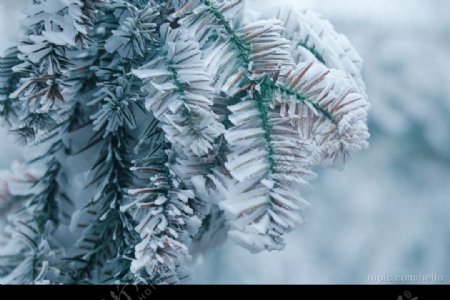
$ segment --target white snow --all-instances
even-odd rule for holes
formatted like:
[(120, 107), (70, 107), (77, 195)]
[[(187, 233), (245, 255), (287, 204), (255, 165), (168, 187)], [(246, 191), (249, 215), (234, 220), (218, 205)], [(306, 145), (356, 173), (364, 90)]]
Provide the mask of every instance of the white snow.
[[(450, 111), (449, 20), (450, 2), (446, 0), (320, 0), (249, 0), (250, 5), (265, 6), (282, 2), (294, 4), (304, 8), (314, 8), (332, 22), (339, 32), (345, 33), (363, 57), (369, 98), (372, 105), (370, 129), (372, 135), (370, 148), (356, 155), (342, 172), (325, 170), (313, 184), (316, 189), (306, 197), (313, 204), (308, 214), (308, 222), (288, 236), (285, 251), (254, 255), (230, 242), (199, 260), (193, 281), (197, 283), (368, 283), (368, 275), (384, 274), (397, 275), (437, 273), (444, 276), (444, 282), (450, 283), (450, 187), (448, 183), (450, 176), (450, 131), (448, 122)], [(20, 7), (25, 0), (0, 0), (0, 52), (18, 37)], [(19, 147), (14, 146), (14, 138), (0, 131), (0, 167), (7, 168), (12, 159), (21, 156)]]

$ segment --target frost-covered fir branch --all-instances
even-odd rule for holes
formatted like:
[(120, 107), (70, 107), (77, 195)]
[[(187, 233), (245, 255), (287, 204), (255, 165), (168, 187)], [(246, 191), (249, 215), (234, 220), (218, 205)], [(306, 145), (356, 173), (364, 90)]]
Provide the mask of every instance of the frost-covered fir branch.
[[(335, 127), (340, 131), (357, 129), (357, 132), (339, 132), (343, 138), (349, 138), (329, 148), (326, 157), (331, 156), (335, 161), (339, 154), (346, 155), (349, 150), (358, 149), (365, 145), (367, 129), (364, 124), (366, 116), (365, 97), (352, 92), (353, 84), (338, 86), (341, 82), (333, 83), (332, 76), (325, 87), (318, 86), (327, 74), (327, 69), (322, 73), (317, 74), (304, 85), (304, 91), (289, 87), (277, 80), (280, 75), (283, 79), (294, 63), (288, 52), (282, 48), (288, 48), (288, 43), (282, 36), (284, 29), (278, 20), (255, 21), (241, 28), (233, 29), (222, 12), (227, 8), (236, 5), (238, 1), (217, 5), (211, 1), (201, 1), (200, 8), (186, 18), (187, 22), (197, 34), (208, 40), (210, 34), (219, 35), (210, 51), (217, 57), (215, 69), (220, 70), (217, 80), (222, 88), (232, 96), (244, 87), (245, 91), (242, 103), (228, 108), (234, 113), (229, 118), (233, 124), (225, 136), (232, 149), (225, 167), (235, 182), (226, 185), (236, 189), (236, 184), (242, 184), (248, 181), (248, 185), (242, 187), (244, 195), (232, 198), (232, 207), (226, 201), (223, 205), (238, 229), (231, 232), (232, 236), (239, 242), (253, 251), (282, 248), (281, 235), (301, 222), (299, 215), (291, 212), (300, 210), (303, 205), (295, 183), (304, 183), (310, 172), (301, 165), (311, 165), (308, 161), (308, 148), (317, 146), (307, 140), (309, 134), (320, 136), (325, 140)], [(316, 121), (319, 131), (315, 128), (299, 128), (298, 133), (302, 139), (289, 142), (289, 130), (280, 126), (291, 118), (282, 114), (283, 119), (275, 118), (274, 105), (269, 105), (273, 90), (278, 90), (290, 100), (295, 99), (307, 108), (314, 109), (310, 117), (296, 116), (302, 120), (314, 121), (316, 114), (325, 116), (324, 125)], [(340, 125), (324, 105), (329, 106), (343, 114), (349, 112)], [(308, 71), (309, 67), (304, 67), (291, 81), (295, 86)], [(323, 106), (315, 99), (309, 99), (309, 94), (314, 95), (323, 102)], [(255, 188), (254, 193), (246, 194), (250, 186)], [(296, 104), (292, 102), (293, 114), (297, 114)], [(224, 42), (220, 42), (221, 34), (227, 37)], [(327, 98), (335, 89), (337, 94)], [(224, 50), (235, 54), (224, 55)], [(333, 124), (326, 126), (326, 119)], [(293, 151), (297, 148), (301, 151), (297, 154)], [(306, 136), (299, 130), (308, 131)], [(254, 187), (261, 184), (260, 190)], [(224, 193), (229, 194), (228, 188)]]
[[(41, 129), (35, 133), (34, 141), (26, 150), (36, 153), (28, 159), (27, 163), (30, 167), (39, 171), (33, 178), (33, 182), (25, 186), (24, 193), (12, 196), (17, 202), (19, 198), (24, 207), (18, 210), (8, 228), (13, 246), (9, 244), (5, 248), (9, 251), (15, 248), (16, 254), (10, 252), (4, 255), (9, 264), (16, 261), (16, 265), (9, 275), (2, 279), (4, 283), (14, 283), (19, 282), (27, 284), (34, 283), (56, 283), (67, 277), (64, 268), (63, 256), (64, 250), (54, 238), (53, 236), (61, 223), (69, 223), (73, 207), (72, 201), (67, 194), (68, 185), (62, 163), (68, 149), (64, 139), (62, 139), (77, 123), (81, 116), (75, 101), (59, 111), (55, 115), (58, 122), (53, 128)], [(12, 128), (28, 117), (20, 118), (20, 114), (15, 111), (14, 121), (8, 123)], [(12, 98), (4, 97), (6, 101), (17, 107)]]
[[(147, 93), (146, 106), (161, 123), (161, 127), (165, 134), (165, 138), (170, 145), (176, 162), (173, 166), (173, 171), (187, 188), (192, 189), (191, 179), (195, 176), (208, 174), (211, 165), (208, 159), (208, 154), (213, 150), (215, 141), (224, 131), (223, 125), (219, 121), (212, 108), (214, 95), (214, 91), (207, 73), (205, 63), (201, 58), (200, 46), (191, 40), (187, 31), (170, 29), (168, 23), (162, 25), (160, 29), (161, 49), (155, 53), (154, 58), (140, 70), (135, 70), (134, 74), (145, 81), (144, 89)], [(203, 198), (203, 202), (198, 203), (194, 208), (198, 216), (202, 218), (209, 210), (207, 200)]]
[[(72, 48), (76, 48), (75, 39), (80, 43), (83, 35), (87, 37), (88, 22), (92, 17), (92, 7), (79, 1), (69, 3), (42, 1), (30, 5), (28, 17), (25, 23), (29, 30), (30, 35), (18, 48), (20, 53), (10, 52), (6, 59), (21, 59), (21, 63), (8, 70), (14, 72), (4, 90), (3, 99), (9, 114), (14, 113), (13, 120), (8, 116), (8, 125), (26, 141), (31, 138), (34, 142), (30, 150), (37, 153), (28, 163), (42, 170), (42, 175), (36, 179), (27, 195), (22, 196), (25, 200), (25, 209), (19, 211), (12, 223), (13, 235), (22, 238), (22, 247), (17, 246), (26, 259), (21, 259), (17, 256), (21, 262), (4, 280), (11, 283), (18, 281), (24, 283), (47, 282), (56, 282), (66, 277), (63, 270), (62, 249), (54, 240), (53, 236), (61, 222), (68, 223), (72, 213), (73, 205), (66, 193), (68, 183), (65, 179), (65, 172), (61, 163), (67, 151), (67, 146), (63, 138), (81, 117), (75, 101), (71, 97), (70, 92), (66, 92), (64, 106), (50, 115), (46, 110), (35, 109), (39, 104), (50, 108), (56, 98), (62, 100), (63, 90), (55, 85), (58, 78), (64, 76), (64, 88), (70, 88), (68, 73), (71, 64), (67, 52)], [(58, 36), (62, 36), (67, 34), (64, 41), (59, 40)], [(31, 74), (36, 77), (26, 77)], [(81, 6), (85, 9), (82, 13)]]
[[(137, 127), (136, 118), (140, 104), (140, 90), (133, 82), (137, 80), (126, 74), (131, 68), (145, 57), (153, 38), (152, 33), (154, 25), (150, 21), (157, 16), (150, 6), (138, 7), (123, 1), (113, 1), (113, 6), (103, 8), (110, 13), (100, 18), (94, 29), (99, 33), (96, 40), (99, 46), (97, 55), (100, 66), (94, 66), (96, 85), (88, 93), (93, 99), (87, 103), (92, 112), (91, 116), (93, 128), (96, 132), (91, 139), (85, 141), (84, 151), (94, 146), (100, 147), (100, 152), (94, 162), (87, 187), (94, 186), (96, 190), (93, 197), (77, 213), (77, 218), (73, 219), (74, 225), (85, 228), (78, 243), (79, 253), (73, 259), (79, 263), (74, 274), (74, 281), (91, 282), (135, 282), (130, 272), (130, 264), (134, 254), (135, 236), (134, 221), (127, 212), (119, 210), (127, 198), (127, 189), (132, 186), (133, 178), (131, 171), (131, 152), (133, 140), (132, 131)], [(119, 21), (111, 17), (115, 14), (123, 16)], [(91, 217), (77, 219), (80, 214), (87, 214)], [(106, 35), (106, 40), (103, 45), (103, 40)]]
[(2, 56), (0, 54), (0, 113), (2, 118), (2, 122), (6, 122), (6, 124), (11, 128), (13, 124), (18, 116), (19, 103), (10, 98), (10, 94), (15, 90), (17, 85), (20, 78), (17, 74), (13, 72), (13, 67), (21, 62), (18, 57), (19, 53), (17, 47), (11, 47), (6, 49)]
[[(24, 207), (16, 212), (10, 226), (11, 243), (16, 246), (9, 245), (5, 248), (19, 252), (14, 254), (9, 253), (5, 256), (11, 261), (17, 261), (18, 265), (2, 281), (6, 283), (14, 283), (19, 282), (24, 284), (39, 283), (56, 283), (67, 275), (64, 273), (62, 260), (63, 250), (53, 236), (61, 222), (68, 223), (73, 203), (67, 195), (64, 187), (67, 185), (59, 158), (60, 155), (64, 155), (64, 144), (62, 140), (58, 139), (59, 127), (41, 138), (37, 146), (45, 148), (39, 149), (37, 155), (28, 161), (29, 165), (40, 171), (33, 179), (32, 183), (25, 187), (25, 193), (20, 195), (13, 195), (16, 200), (21, 199)], [(68, 126), (71, 119), (66, 119), (61, 126)]]
[(136, 282), (149, 284), (160, 283), (178, 283), (188, 275), (186, 264), (190, 258), (188, 246), (190, 245), (191, 238), (197, 231), (201, 221), (192, 207), (195, 197), (194, 191), (183, 188), (184, 185), (171, 170), (174, 154), (171, 150), (166, 149), (163, 132), (159, 127), (157, 119), (151, 120), (147, 129), (142, 135), (142, 145), (147, 145), (143, 158), (135, 161), (134, 170), (142, 181), (143, 186), (129, 190), (132, 201), (121, 208), (131, 212), (138, 223), (135, 229), (139, 233), (141, 240), (135, 247), (135, 258), (132, 263), (131, 270), (136, 276)]
[[(129, 138), (118, 130), (115, 135), (109, 135), (106, 139), (95, 162), (92, 172), (91, 184), (97, 187), (96, 195), (76, 214), (85, 214), (89, 217), (82, 218), (82, 222), (77, 218), (72, 221), (78, 221), (77, 226), (84, 228), (82, 236), (77, 244), (81, 253), (73, 259), (80, 262), (73, 276), (75, 281), (84, 282), (112, 282), (117, 279), (126, 280), (130, 262), (127, 256), (131, 256), (130, 249), (133, 245), (134, 235), (132, 219), (118, 208), (125, 202), (126, 192), (125, 188), (130, 184), (131, 179), (130, 166), (126, 164), (126, 151), (123, 151)], [(115, 268), (110, 268), (111, 261), (115, 262)]]
[(45, 113), (65, 103), (64, 90), (67, 86), (67, 77), (66, 73), (71, 63), (67, 56), (67, 51), (73, 48), (87, 46), (88, 39), (87, 35), (94, 18), (94, 1), (87, 1), (73, 0), (69, 1), (55, 0), (43, 0), (34, 2), (27, 10), (27, 16), (22, 24), (28, 29), (26, 38), (18, 47), (20, 52), (19, 58), (24, 62), (15, 66), (13, 71), (25, 74), (21, 79), (21, 84), (11, 96), (13, 98), (18, 98), (25, 102), (24, 106), (32, 113)]
[[(361, 73), (361, 59), (345, 38), (335, 32), (329, 23), (312, 12), (285, 9), (257, 14), (259, 18), (245, 18), (244, 0), (198, 0), (168, 1), (112, 0), (106, 1), (43, 0), (32, 2), (24, 23), (28, 35), (21, 44), (8, 50), (0, 60), (0, 93), (1, 115), (13, 130), (38, 146), (39, 150), (31, 162), (38, 164), (42, 173), (34, 178), (30, 192), (22, 196), (5, 235), (21, 237), (5, 244), (1, 249), (8, 259), (0, 261), (1, 282), (126, 283), (179, 283), (189, 276), (188, 266), (195, 256), (220, 242), (226, 234), (251, 251), (282, 249), (284, 235), (301, 224), (308, 204), (302, 193), (317, 166), (340, 165), (348, 159), (350, 153), (367, 147), (368, 132), (366, 124), (368, 105)], [(70, 237), (58, 243), (62, 235)]]

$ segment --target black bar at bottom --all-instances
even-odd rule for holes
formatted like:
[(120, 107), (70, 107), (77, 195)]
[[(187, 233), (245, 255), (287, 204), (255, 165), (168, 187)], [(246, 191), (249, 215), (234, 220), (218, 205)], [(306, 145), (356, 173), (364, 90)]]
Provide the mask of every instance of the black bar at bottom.
[[(198, 298), (204, 298), (215, 300), (220, 294), (220, 299), (234, 300), (238, 298), (248, 298), (252, 300), (259, 296), (266, 298), (273, 295), (275, 299), (311, 300), (331, 299), (336, 300), (340, 299), (347, 300), (355, 299), (362, 300), (370, 299), (383, 300), (431, 300), (450, 299), (450, 285), (194, 285), (160, 286), (146, 285), (135, 286), (131, 285), (125, 286), (98, 285), (32, 286), (0, 286), (1, 299), (7, 299), (9, 294), (18, 299), (37, 298), (46, 300), (71, 298), (84, 300), (145, 300), (172, 297), (181, 297), (185, 299)], [(77, 296), (82, 296), (82, 299)]]

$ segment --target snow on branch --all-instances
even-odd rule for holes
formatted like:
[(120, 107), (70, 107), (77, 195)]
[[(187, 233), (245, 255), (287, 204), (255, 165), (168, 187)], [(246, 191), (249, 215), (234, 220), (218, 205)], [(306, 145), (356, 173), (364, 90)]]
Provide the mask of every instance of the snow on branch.
[(313, 12), (284, 9), (257, 14), (247, 10), (242, 0), (173, 0), (169, 1), (119, 0), (41, 0), (32, 2), (23, 23), (28, 35), (20, 44), (7, 50), (0, 60), (0, 113), (10, 128), (40, 150), (28, 162), (43, 169), (27, 194), (17, 197), (17, 213), (11, 213), (9, 203), (4, 210), (10, 218), (0, 241), (0, 283), (181, 283), (188, 277), (190, 263), (198, 254), (219, 243), (225, 234), (252, 252), (283, 249), (285, 235), (303, 223), (309, 204), (303, 193), (318, 166), (341, 166), (352, 153), (368, 147), (367, 116), (369, 105), (361, 73), (362, 60), (346, 38), (336, 32), (330, 23)]

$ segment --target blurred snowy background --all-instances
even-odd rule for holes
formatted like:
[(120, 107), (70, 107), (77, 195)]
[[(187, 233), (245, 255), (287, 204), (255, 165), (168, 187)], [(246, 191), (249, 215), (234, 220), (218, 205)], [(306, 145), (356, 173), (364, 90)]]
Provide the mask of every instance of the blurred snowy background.
[[(343, 171), (324, 170), (313, 183), (315, 191), (308, 196), (312, 206), (308, 215), (309, 221), (287, 237), (287, 246), (284, 251), (253, 255), (230, 242), (200, 259), (195, 268), (194, 283), (369, 283), (369, 275), (392, 276), (400, 276), (438, 274), (444, 283), (450, 283), (450, 33), (450, 0), (363, 0), (276, 0), (303, 8), (312, 8), (320, 12), (335, 25), (338, 31), (347, 36), (365, 60), (364, 74), (372, 107), (369, 127), (372, 135), (370, 149), (356, 154)], [(0, 0), (0, 52), (20, 35), (18, 20), (24, 0)], [(13, 159), (21, 158), (21, 150), (14, 144), (14, 138), (0, 131), (0, 168), (7, 168)], [(263, 6), (270, 5), (274, 0), (248, 0), (250, 5)]]

